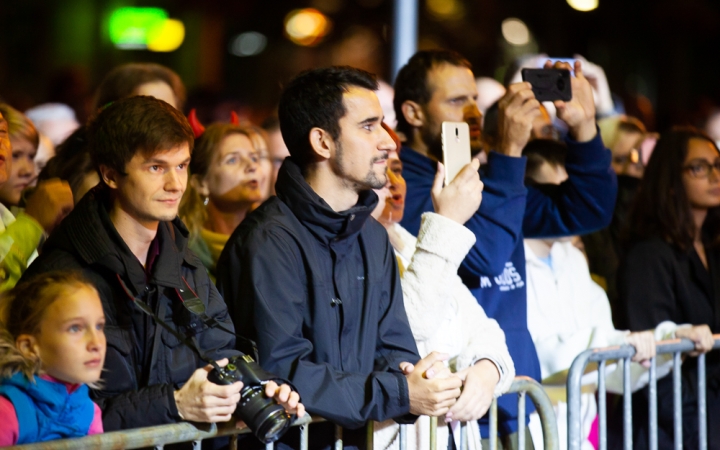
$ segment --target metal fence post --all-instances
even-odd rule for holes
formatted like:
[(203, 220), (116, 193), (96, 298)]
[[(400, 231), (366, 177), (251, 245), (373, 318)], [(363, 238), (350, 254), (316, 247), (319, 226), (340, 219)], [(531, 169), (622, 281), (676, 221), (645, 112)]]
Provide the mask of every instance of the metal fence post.
[(599, 439), (599, 444), (600, 450), (607, 450), (607, 400), (605, 378), (606, 361), (600, 361), (598, 368), (598, 393)]
[(526, 426), (525, 419), (526, 403), (525, 391), (521, 391), (518, 395), (518, 448), (524, 450), (525, 448), (525, 432)]
[(343, 435), (342, 427), (336, 425), (335, 428), (335, 433), (334, 450), (342, 450), (343, 448), (342, 433)]
[(673, 355), (673, 408), (674, 416), (673, 420), (674, 428), (674, 446), (676, 450), (682, 450), (682, 406), (681, 361), (681, 353), (676, 351)]
[(460, 450), (467, 450), (468, 448), (468, 439), (467, 426), (467, 422), (461, 422), (460, 427)]
[(437, 417), (430, 417), (430, 436), (429, 449), (432, 450), (436, 450), (437, 448)]
[(632, 450), (633, 433), (632, 424), (632, 398), (630, 373), (631, 357), (627, 357), (623, 359), (623, 413), (624, 447), (625, 450)]
[(657, 358), (653, 357), (650, 362), (649, 383), (649, 444), (650, 450), (657, 450), (658, 446), (657, 399)]
[(699, 450), (707, 450), (707, 422), (706, 373), (706, 364), (705, 353), (698, 356), (697, 364), (698, 376), (698, 416), (699, 438)]
[(497, 399), (495, 398), (491, 403), (489, 423), (489, 438), (490, 450), (497, 450)]

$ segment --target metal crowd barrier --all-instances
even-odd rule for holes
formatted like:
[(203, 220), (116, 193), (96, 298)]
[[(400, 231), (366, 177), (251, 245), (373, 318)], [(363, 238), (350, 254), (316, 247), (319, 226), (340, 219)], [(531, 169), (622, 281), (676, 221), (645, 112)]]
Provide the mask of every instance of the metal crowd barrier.
[[(17, 446), (10, 448), (22, 450), (118, 449), (134, 449), (148, 447), (162, 449), (165, 445), (186, 442), (193, 442), (193, 449), (201, 449), (201, 440), (224, 436), (231, 436), (230, 449), (237, 449), (237, 435), (250, 433), (248, 428), (238, 429), (229, 424), (193, 424), (181, 423), (105, 433), (79, 438), (58, 440)], [(527, 377), (516, 377), (507, 393), (518, 393), (519, 429), (520, 448), (524, 448), (525, 430), (525, 414), (526, 394), (533, 401), (539, 414), (542, 425), (545, 450), (556, 450), (558, 446), (558, 430), (552, 404), (539, 383)], [(292, 424), (301, 427), (300, 450), (307, 450), (309, 439), (309, 424), (326, 421), (321, 418), (312, 418), (308, 415)], [(490, 410), (490, 450), (497, 450), (497, 400), (493, 400)], [(436, 450), (436, 438), (435, 434), (437, 418), (431, 418), (430, 435), (430, 450)], [(407, 450), (407, 426), (402, 425), (399, 432), (400, 450)], [(334, 450), (342, 450), (342, 427), (336, 427), (334, 442)], [(373, 426), (371, 421), (367, 428), (367, 450), (373, 450)], [(467, 438), (466, 423), (461, 425), (461, 450), (467, 450)], [(267, 444), (266, 450), (274, 450), (274, 444)]]
[[(623, 432), (624, 450), (633, 450), (632, 417), (632, 399), (630, 369), (631, 359), (635, 354), (635, 348), (630, 345), (613, 347), (587, 350), (579, 355), (572, 363), (567, 380), (568, 418), (568, 450), (580, 450), (584, 438), (581, 434), (581, 381), (586, 365), (590, 362), (598, 362), (598, 405), (599, 445), (601, 450), (607, 450), (607, 424), (605, 375), (606, 361), (611, 360), (623, 360)], [(656, 343), (657, 354), (673, 354), (673, 400), (674, 449), (682, 450), (681, 354), (694, 350), (694, 343), (687, 339), (675, 339)], [(705, 354), (700, 354), (698, 358), (698, 413), (700, 450), (707, 450), (706, 376)], [(652, 358), (649, 374), (649, 449), (654, 450), (658, 449), (657, 382), (657, 371), (656, 358)], [(714, 335), (715, 343), (713, 349), (720, 349), (720, 335)]]

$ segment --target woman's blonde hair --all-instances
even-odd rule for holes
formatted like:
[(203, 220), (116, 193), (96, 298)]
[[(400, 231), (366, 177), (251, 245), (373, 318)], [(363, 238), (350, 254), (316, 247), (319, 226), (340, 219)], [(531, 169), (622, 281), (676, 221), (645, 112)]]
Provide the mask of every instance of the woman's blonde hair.
[[(267, 157), (267, 139), (264, 131), (260, 128), (253, 125), (245, 124), (240, 125), (228, 123), (215, 123), (208, 126), (202, 135), (195, 140), (195, 144), (189, 168), (191, 177), (204, 178), (207, 174), (215, 154), (224, 138), (235, 133), (247, 136), (256, 151)], [(179, 215), (189, 230), (191, 241), (198, 238), (200, 231), (207, 219), (207, 213), (205, 208), (204, 199), (197, 190), (192, 182), (189, 182), (179, 208)]]
[(39, 275), (21, 283), (0, 297), (0, 379), (10, 377), (20, 371), (30, 380), (40, 371), (41, 365), (39, 358), (29, 358), (22, 354), (16, 346), (16, 341), (19, 336), (25, 334), (34, 335), (38, 333), (46, 310), (51, 304), (69, 292), (82, 288), (88, 288), (97, 292), (94, 286), (77, 271), (56, 271)]

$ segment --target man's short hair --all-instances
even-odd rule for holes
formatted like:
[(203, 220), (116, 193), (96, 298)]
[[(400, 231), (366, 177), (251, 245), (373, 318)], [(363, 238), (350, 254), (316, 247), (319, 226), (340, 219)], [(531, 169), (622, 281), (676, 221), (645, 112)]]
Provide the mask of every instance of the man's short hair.
[(394, 87), (395, 93), (393, 102), (397, 120), (397, 130), (409, 137), (412, 131), (410, 124), (406, 121), (402, 111), (402, 104), (409, 100), (424, 106), (430, 101), (433, 93), (428, 83), (428, 74), (433, 68), (443, 64), (447, 64), (472, 69), (470, 62), (458, 53), (450, 50), (426, 50), (418, 52), (412, 56), (406, 65), (402, 67), (397, 76)]
[(100, 112), (89, 125), (88, 138), (94, 165), (97, 170), (102, 164), (124, 175), (126, 164), (139, 152), (148, 155), (164, 150), (168, 150), (187, 144), (191, 153), (194, 145), (194, 137), (191, 127), (182, 113), (165, 102), (149, 96), (135, 96), (116, 101)]
[(314, 152), (310, 144), (309, 135), (312, 128), (320, 128), (328, 132), (335, 141), (340, 135), (339, 120), (347, 113), (342, 99), (344, 94), (353, 86), (375, 91), (379, 88), (375, 75), (362, 70), (346, 66), (332, 66), (303, 72), (290, 81), (283, 91), (278, 108), (278, 114), (282, 136), (295, 163), (303, 169), (314, 160)]

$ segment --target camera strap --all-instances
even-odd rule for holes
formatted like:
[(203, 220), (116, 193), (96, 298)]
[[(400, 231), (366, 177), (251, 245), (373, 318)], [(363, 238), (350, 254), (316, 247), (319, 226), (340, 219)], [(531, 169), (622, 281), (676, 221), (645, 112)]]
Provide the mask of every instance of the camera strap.
[(255, 359), (258, 360), (258, 350), (255, 342), (230, 330), (211, 317), (206, 314), (206, 308), (204, 303), (190, 286), (185, 277), (181, 277), (186, 287), (187, 288), (176, 288), (175, 290), (183, 305), (190, 313), (200, 318), (204, 324), (210, 328), (216, 328), (227, 333), (235, 336), (238, 341), (244, 344), (244, 348), (251, 350)]
[(209, 364), (218, 371), (219, 367), (215, 361), (205, 355), (196, 345), (194, 339), (182, 334), (157, 316), (147, 304), (139, 298), (133, 295), (132, 294), (126, 284), (124, 283), (119, 274), (116, 274), (118, 281), (128, 297), (132, 299), (133, 303), (144, 313), (151, 317), (155, 322), (170, 333), (186, 346), (195, 352), (201, 360)]

